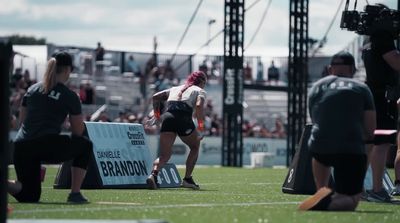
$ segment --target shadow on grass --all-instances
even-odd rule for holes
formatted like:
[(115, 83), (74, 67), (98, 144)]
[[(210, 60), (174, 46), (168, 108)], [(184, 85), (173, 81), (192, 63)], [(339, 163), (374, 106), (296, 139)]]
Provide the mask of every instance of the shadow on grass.
[(42, 201), (38, 202), (31, 203), (27, 202), (9, 202), (9, 204), (19, 204), (36, 205), (51, 206), (56, 205), (61, 205), (76, 206), (92, 204), (91, 202), (87, 203), (69, 203), (64, 201), (56, 202), (45, 202)]
[(221, 190), (213, 189), (202, 189), (194, 190), (190, 188), (161, 188), (157, 191), (167, 191), (172, 192), (181, 191), (185, 191), (202, 192), (208, 192), (215, 191), (219, 191)]

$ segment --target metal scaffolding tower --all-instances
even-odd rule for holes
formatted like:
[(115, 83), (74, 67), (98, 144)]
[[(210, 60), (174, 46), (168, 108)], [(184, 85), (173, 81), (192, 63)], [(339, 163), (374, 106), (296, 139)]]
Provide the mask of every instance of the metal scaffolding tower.
[(243, 99), (243, 60), (244, 26), (244, 0), (225, 0), (225, 13), (224, 52), (224, 71), (223, 78), (224, 82), (223, 87), (223, 130), (222, 153), (222, 165), (240, 167), (243, 165), (243, 151), (242, 128), (243, 109), (242, 105)]
[(289, 43), (289, 51), (288, 90), (288, 126), (287, 149), (287, 165), (289, 165), (294, 155), (298, 141), (299, 141), (301, 134), (306, 122), (307, 112), (307, 94), (308, 72), (308, 47), (307, 43), (308, 37), (308, 10), (309, 0), (290, 0)]

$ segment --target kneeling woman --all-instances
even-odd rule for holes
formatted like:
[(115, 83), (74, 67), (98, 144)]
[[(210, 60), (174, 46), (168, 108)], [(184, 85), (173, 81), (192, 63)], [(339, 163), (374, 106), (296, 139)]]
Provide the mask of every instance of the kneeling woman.
[[(87, 199), (80, 193), (80, 188), (85, 175), (93, 145), (90, 140), (82, 136), (84, 129), (83, 117), (81, 113), (81, 104), (78, 95), (63, 84), (68, 80), (73, 67), (72, 64), (72, 57), (67, 53), (61, 52), (54, 55), (48, 62), (47, 69), (44, 75), (44, 80), (30, 87), (24, 97), (20, 111), (20, 123), (22, 123), (15, 140), (14, 163), (17, 176), (17, 181), (9, 181), (8, 186), (8, 191), (14, 198), (20, 202), (38, 202), (41, 195), (41, 185), (40, 174), (41, 163), (58, 163), (69, 160), (73, 160), (71, 172), (72, 173), (71, 192), (68, 197), (67, 201), (73, 203), (86, 203)], [(71, 136), (65, 135), (60, 135), (62, 125), (68, 114), (71, 127)]]

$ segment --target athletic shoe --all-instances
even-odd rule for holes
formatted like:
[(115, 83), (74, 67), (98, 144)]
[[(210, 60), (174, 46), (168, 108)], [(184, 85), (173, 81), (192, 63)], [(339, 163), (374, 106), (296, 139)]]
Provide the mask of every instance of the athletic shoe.
[(368, 200), (374, 202), (391, 203), (392, 198), (385, 189), (382, 189), (382, 190), (378, 192), (374, 192), (373, 190), (367, 190), (368, 195), (369, 193)]
[(190, 188), (195, 190), (199, 190), (200, 188), (200, 186), (195, 183), (192, 177), (187, 177), (189, 178), (184, 177), (186, 178), (183, 178), (182, 184), (181, 186), (185, 188)]
[(67, 199), (67, 202), (70, 203), (80, 204), (89, 203), (89, 201), (79, 192), (75, 192), (77, 193), (70, 193)]
[(400, 196), (400, 184), (396, 184), (394, 189), (391, 193), (392, 196)]
[(22, 184), (18, 181), (13, 180), (9, 180), (8, 183), (7, 192), (13, 196), (19, 193), (22, 189)]
[(363, 190), (361, 194), (360, 199), (362, 201), (369, 201), (369, 193), (368, 195), (367, 191)]
[(146, 182), (149, 189), (153, 189), (153, 190), (158, 188), (158, 183), (157, 176), (153, 175), (154, 174), (150, 174), (147, 179)]
[(322, 211), (323, 210), (327, 210), (328, 207), (331, 201), (331, 197), (334, 193), (331, 188), (326, 187), (322, 187), (324, 188), (319, 189), (315, 194), (305, 200), (299, 205), (298, 210), (304, 211), (311, 210), (318, 210)]

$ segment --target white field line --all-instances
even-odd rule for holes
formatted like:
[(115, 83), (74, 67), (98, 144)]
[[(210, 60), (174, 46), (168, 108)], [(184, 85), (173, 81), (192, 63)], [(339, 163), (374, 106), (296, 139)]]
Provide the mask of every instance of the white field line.
[[(261, 182), (259, 183), (248, 183), (251, 185), (257, 185), (255, 186), (262, 185), (280, 185), (283, 183), (281, 182), (273, 182), (265, 183)], [(222, 183), (201, 183), (200, 186), (206, 186), (215, 185), (219, 185)], [(236, 185), (243, 184), (242, 182), (239, 182), (235, 183), (224, 183), (224, 185)], [(42, 189), (53, 189), (53, 187), (51, 186), (43, 186)]]
[[(23, 210), (14, 210), (13, 213), (16, 214), (41, 213), (61, 212), (61, 213), (81, 211), (99, 211), (108, 210), (106, 211), (113, 210), (141, 209), (160, 208), (176, 208), (199, 207), (203, 207), (207, 208), (212, 207), (216, 207), (239, 206), (247, 207), (252, 206), (277, 205), (299, 204), (301, 202), (261, 202), (257, 203), (253, 202), (249, 203), (225, 203), (217, 204), (213, 203), (185, 204), (156, 205), (142, 205), (138, 203), (110, 202), (97, 202), (94, 204), (107, 205), (107, 207), (92, 207), (84, 208), (80, 205), (77, 206), (77, 208), (59, 208), (45, 209)], [(111, 207), (108, 205), (116, 205), (118, 206)]]
[[(261, 182), (259, 183), (248, 183), (251, 185), (280, 185), (283, 183), (281, 182), (269, 182), (263, 183), (265, 182)], [(205, 186), (212, 185), (219, 185), (222, 183), (201, 183), (200, 186), (207, 185)], [(243, 182), (238, 182), (234, 183), (224, 183), (224, 185), (236, 185), (243, 184)]]

